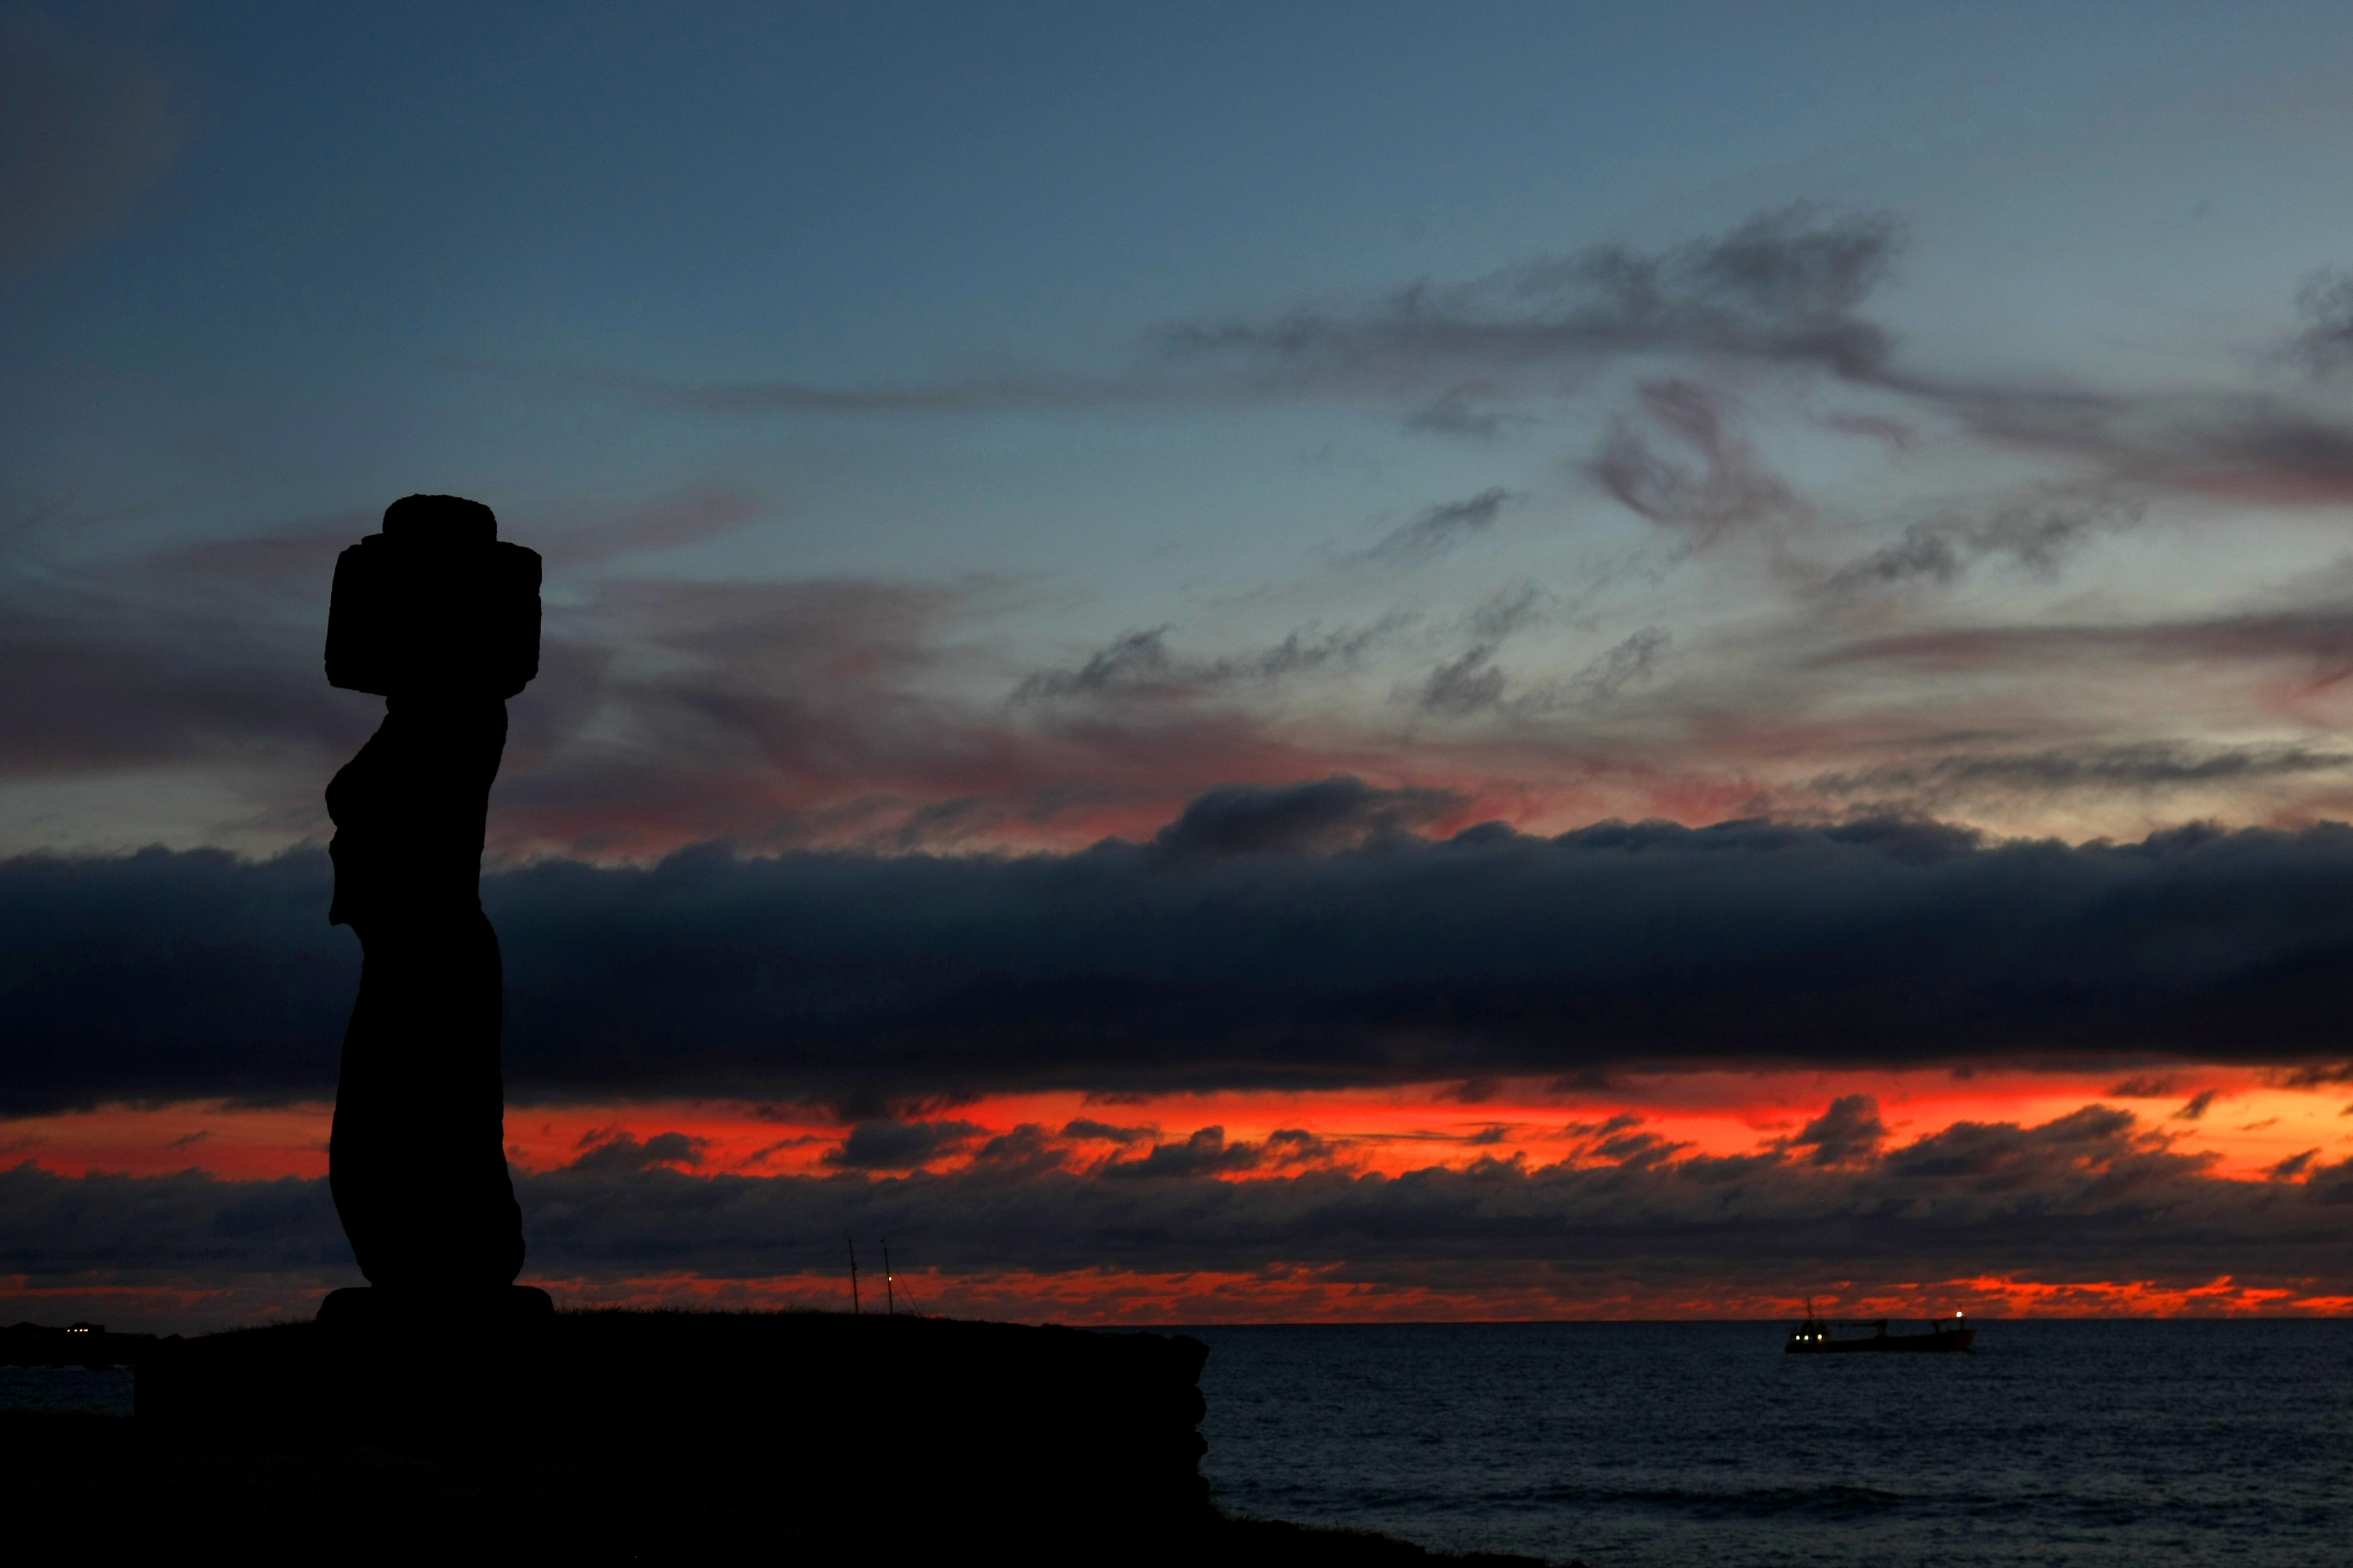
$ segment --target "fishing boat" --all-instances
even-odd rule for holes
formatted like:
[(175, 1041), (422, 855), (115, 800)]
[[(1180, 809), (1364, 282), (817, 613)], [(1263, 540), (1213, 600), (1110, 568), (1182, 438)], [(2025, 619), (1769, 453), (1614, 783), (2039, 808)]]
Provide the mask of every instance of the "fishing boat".
[[(1894, 1352), (1968, 1352), (1973, 1344), (1976, 1330), (1966, 1325), (1962, 1312), (1956, 1311), (1950, 1320), (1932, 1321), (1926, 1332), (1890, 1332), (1890, 1320), (1835, 1321), (1819, 1319), (1809, 1301), (1807, 1317), (1786, 1342), (1785, 1351), (1789, 1353)], [(1841, 1330), (1872, 1330), (1870, 1334), (1840, 1336)]]

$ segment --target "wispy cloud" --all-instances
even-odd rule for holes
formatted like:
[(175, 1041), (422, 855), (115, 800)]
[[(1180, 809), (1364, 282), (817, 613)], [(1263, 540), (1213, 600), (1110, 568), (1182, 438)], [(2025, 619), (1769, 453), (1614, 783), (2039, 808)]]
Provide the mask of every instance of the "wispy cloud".
[(1519, 498), (1502, 487), (1490, 487), (1462, 500), (1435, 504), (1423, 510), (1352, 559), (1388, 564), (1416, 565), (1434, 559), (1459, 543), (1491, 531), (1506, 505)]
[(1621, 418), (1586, 470), (1595, 482), (1629, 508), (1651, 521), (1687, 533), (1694, 549), (1710, 545), (1736, 531), (1802, 510), (1790, 488), (1766, 468), (1751, 446), (1732, 426), (1729, 397), (1691, 381), (1677, 379), (1646, 385), (1641, 396), (1648, 415), (1698, 459), (1696, 469), (1662, 457), (1635, 422)]
[(1923, 763), (1910, 763), (1817, 776), (1809, 787), (1839, 796), (1884, 796), (1899, 793), (1925, 800), (1950, 800), (1978, 789), (2012, 789), (2042, 795), (2078, 791), (2150, 791), (2253, 779), (2332, 773), (2353, 768), (2353, 753), (2290, 745), (2219, 747), (2156, 742), (2117, 745), (2086, 745), (2015, 753), (1957, 753)]
[(1834, 217), (1802, 205), (1763, 214), (1721, 237), (1649, 253), (1620, 245), (1597, 247), (1570, 256), (1537, 258), (1463, 283), (1419, 281), (1369, 304), (1300, 308), (1278, 317), (1174, 323), (1156, 336), (1163, 353), (1175, 362), (1213, 360), (1296, 384), (1350, 383), (1403, 387), (1438, 382), (1448, 396), (1469, 385), (1517, 382), (1531, 371), (1556, 373), (1629, 355), (1677, 353), (1810, 366), (1852, 377), (1869, 374), (1886, 359), (1888, 335), (1854, 311), (1890, 272), (1906, 240), (1901, 225), (1880, 214)]
[(1184, 657), (1168, 647), (1167, 636), (1174, 628), (1165, 626), (1127, 633), (1087, 656), (1076, 668), (1039, 670), (1024, 678), (1013, 693), (1014, 701), (1169, 700), (1199, 697), (1222, 690), (1267, 687), (1298, 677), (1345, 672), (1358, 667), (1369, 650), (1412, 622), (1412, 613), (1396, 609), (1363, 626), (1327, 629), (1315, 625), (1293, 630), (1280, 643), (1248, 653), (1208, 658)]
[(2147, 513), (2144, 502), (2105, 495), (2073, 496), (2062, 494), (2017, 500), (1982, 515), (1944, 518), (1910, 526), (1900, 539), (1839, 567), (1824, 584), (1827, 593), (1850, 595), (1877, 589), (1919, 584), (1947, 585), (1979, 561), (1999, 560), (2036, 576), (2051, 576), (2069, 558), (2097, 536), (2131, 528)]

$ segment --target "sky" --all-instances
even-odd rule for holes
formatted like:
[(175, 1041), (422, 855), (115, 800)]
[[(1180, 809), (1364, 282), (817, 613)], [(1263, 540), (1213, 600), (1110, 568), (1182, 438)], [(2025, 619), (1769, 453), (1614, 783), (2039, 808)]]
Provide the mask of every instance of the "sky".
[(0, 5), (0, 1313), (185, 1329), (289, 1315), (357, 1276), (322, 1177), (357, 942), (327, 923), (325, 784), (383, 713), (320, 669), (332, 562), (410, 491), (472, 496), (546, 561), (542, 675), (513, 702), (483, 882), (507, 961), (508, 1139), (535, 1281), (567, 1301), (840, 1305), (850, 1241), (892, 1251), (923, 1309), (1081, 1322), (1788, 1315), (1809, 1300), (1860, 1314), (2353, 1311), (2353, 1051), (2341, 1019), (2353, 925), (2353, 16), (2329, 5), (503, 6)]

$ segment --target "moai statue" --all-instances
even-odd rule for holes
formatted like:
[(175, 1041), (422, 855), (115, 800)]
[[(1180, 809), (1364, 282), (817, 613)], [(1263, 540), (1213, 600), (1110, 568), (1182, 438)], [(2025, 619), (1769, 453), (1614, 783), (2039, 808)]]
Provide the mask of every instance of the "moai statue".
[[(330, 1153), (331, 1192), (377, 1310), (397, 1305), (508, 1308), (524, 1254), (521, 1218), (504, 1157), (501, 950), (478, 897), (489, 791), (500, 765), (507, 728), (505, 706), (538, 672), (541, 559), (535, 552), (499, 541), (490, 508), (453, 496), (410, 495), (386, 509), (381, 531), (342, 552), (335, 573), (324, 666), (330, 684), (386, 698), (383, 724), (327, 788), (335, 885), (329, 921), (352, 927), (364, 952), (359, 993), (343, 1045)], [(338, 1292), (322, 1316), (362, 1310), (361, 1292)]]

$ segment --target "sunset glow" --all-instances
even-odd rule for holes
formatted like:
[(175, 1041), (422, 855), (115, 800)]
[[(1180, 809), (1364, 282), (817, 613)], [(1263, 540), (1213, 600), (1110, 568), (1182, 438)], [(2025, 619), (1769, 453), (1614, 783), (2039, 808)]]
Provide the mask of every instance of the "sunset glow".
[[(2169, 1148), (2211, 1158), (2214, 1176), (2255, 1181), (2307, 1149), (2332, 1163), (2353, 1147), (2353, 1110), (2345, 1084), (2280, 1088), (2268, 1069), (2176, 1068), (2137, 1074), (1886, 1072), (1702, 1073), (1626, 1078), (1605, 1095), (1549, 1093), (1525, 1082), (1275, 1094), (1237, 1091), (1112, 1099), (1079, 1092), (981, 1096), (937, 1112), (970, 1129), (923, 1166), (944, 1172), (968, 1167), (978, 1147), (1027, 1123), (1060, 1136), (1079, 1165), (1109, 1163), (1216, 1126), (1229, 1143), (1260, 1143), (1283, 1131), (1309, 1133), (1323, 1147), (1293, 1162), (1388, 1173), (1516, 1158), (1533, 1163), (1609, 1163), (1637, 1151), (1649, 1159), (1749, 1154), (1780, 1148), (1831, 1101), (1854, 1093), (1873, 1097), (1896, 1145), (1968, 1121), (2039, 1124), (2103, 1101), (2130, 1110)], [(62, 1174), (199, 1171), (238, 1181), (324, 1174), (332, 1106), (249, 1107), (217, 1101), (99, 1110), (0, 1122), (0, 1157), (26, 1159)], [(520, 1170), (556, 1170), (619, 1138), (682, 1137), (678, 1155), (657, 1162), (700, 1175), (827, 1174), (839, 1170), (844, 1128), (812, 1107), (686, 1100), (509, 1109), (509, 1158)], [(1640, 1142), (1612, 1151), (1609, 1141), (1630, 1136)]]

